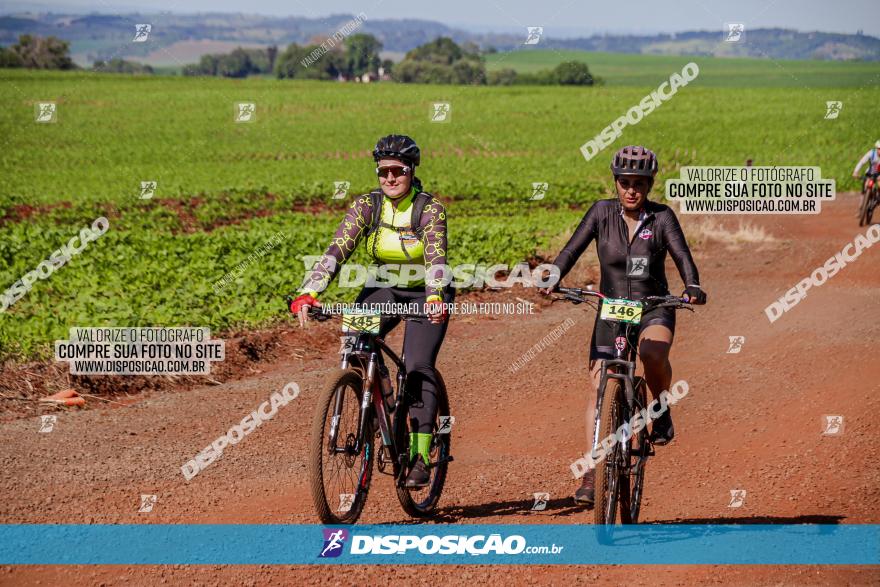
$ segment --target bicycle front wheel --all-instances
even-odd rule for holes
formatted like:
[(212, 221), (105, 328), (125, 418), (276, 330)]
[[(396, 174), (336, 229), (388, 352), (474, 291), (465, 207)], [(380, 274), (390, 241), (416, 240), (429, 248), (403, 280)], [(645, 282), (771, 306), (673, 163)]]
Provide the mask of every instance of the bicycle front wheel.
[[(438, 463), (430, 469), (431, 478), (427, 486), (420, 489), (408, 489), (399, 483), (397, 487), (398, 498), (404, 511), (411, 516), (420, 518), (432, 515), (436, 509), (446, 480), (451, 443), (451, 430), (447, 433), (441, 434), (437, 433), (444, 418), (450, 416), (450, 407), (445, 384), (438, 371), (437, 376), (438, 387), (437, 394), (438, 406), (430, 452), (430, 458), (433, 463)], [(409, 456), (409, 440), (410, 426), (408, 414), (408, 401), (405, 401), (395, 415), (396, 445), (403, 455)]]
[[(633, 432), (631, 438), (628, 439), (629, 447), (627, 462), (620, 474), (620, 516), (622, 524), (633, 524), (638, 523), (644, 484), (645, 467), (650, 449), (648, 439), (647, 422), (639, 432)], [(634, 409), (639, 410), (646, 407), (646, 382), (640, 377), (636, 377), (634, 382), (635, 388), (635, 402)], [(627, 414), (627, 421), (635, 414)]]
[(866, 191), (859, 213), (859, 226), (864, 226), (870, 223), (870, 214), (872, 214), (872, 201), (874, 198), (874, 190), (873, 187)]
[[(596, 465), (595, 474), (595, 482), (596, 500), (594, 510), (595, 524), (604, 525), (616, 524), (620, 474), (622, 467), (620, 462), (621, 456), (621, 444), (615, 440), (611, 449), (607, 451), (603, 459)], [(618, 380), (608, 379), (604, 390), (600, 421), (599, 440), (613, 436), (622, 423), (625, 403), (623, 388)]]
[[(351, 524), (356, 522), (364, 508), (371, 481), (374, 447), (374, 439), (371, 416), (366, 419), (367, 429), (362, 433), (363, 443), (359, 451), (355, 451), (361, 399), (363, 392), (363, 380), (359, 373), (352, 371), (344, 371), (333, 376), (319, 398), (314, 415), (310, 445), (310, 481), (313, 503), (319, 518), (325, 524)], [(335, 421), (336, 425), (336, 437), (331, 439), (331, 429)]]
[(872, 193), (873, 197), (868, 199), (868, 203), (867, 208), (865, 212), (864, 225), (870, 225), (872, 221), (873, 214), (877, 206), (880, 205), (880, 190), (879, 192), (875, 186)]

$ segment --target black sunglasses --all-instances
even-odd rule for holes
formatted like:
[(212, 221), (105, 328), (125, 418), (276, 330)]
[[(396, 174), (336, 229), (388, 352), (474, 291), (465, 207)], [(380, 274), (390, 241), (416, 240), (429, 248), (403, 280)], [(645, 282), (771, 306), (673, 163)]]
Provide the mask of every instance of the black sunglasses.
[(406, 166), (393, 165), (391, 166), (377, 167), (376, 170), (377, 176), (382, 177), (387, 177), (389, 172), (396, 178), (402, 176), (406, 176), (410, 174), (412, 170), (410, 167)]

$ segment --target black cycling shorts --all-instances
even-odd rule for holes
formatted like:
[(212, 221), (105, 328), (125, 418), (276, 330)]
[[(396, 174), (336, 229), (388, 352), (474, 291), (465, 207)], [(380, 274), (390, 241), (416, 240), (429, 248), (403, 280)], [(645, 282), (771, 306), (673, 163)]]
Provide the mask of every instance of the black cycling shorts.
[[(599, 314), (597, 314), (590, 346), (590, 360), (614, 359), (615, 353), (615, 334), (617, 330), (616, 323), (599, 319)], [(629, 344), (634, 347), (638, 344), (638, 339), (643, 329), (648, 326), (658, 324), (668, 327), (674, 335), (675, 329), (675, 309), (668, 307), (662, 307), (653, 309), (643, 314), (641, 322), (638, 326), (630, 325), (628, 336)]]

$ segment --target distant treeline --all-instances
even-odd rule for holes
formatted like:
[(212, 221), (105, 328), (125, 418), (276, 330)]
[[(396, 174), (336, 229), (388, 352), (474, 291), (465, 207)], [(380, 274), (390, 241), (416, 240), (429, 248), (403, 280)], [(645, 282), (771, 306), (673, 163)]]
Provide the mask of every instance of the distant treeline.
[[(20, 35), (18, 43), (8, 47), (0, 47), (0, 68), (17, 68), (67, 70), (82, 69), (72, 61), (69, 53), (69, 43), (53, 36), (45, 37), (40, 37), (29, 35)], [(154, 74), (153, 68), (146, 65), (115, 58), (108, 61), (99, 60), (94, 62), (93, 69), (97, 71), (113, 73), (144, 74)]]
[(530, 74), (521, 74), (512, 69), (503, 69), (498, 71), (486, 72), (483, 54), (476, 45), (467, 43), (463, 46), (458, 46), (451, 38), (441, 37), (407, 53), (404, 60), (395, 65), (393, 77), (396, 81), (406, 83), (516, 85), (592, 85), (598, 81), (590, 74), (587, 64), (578, 61), (564, 62), (553, 69)]
[[(563, 62), (551, 70), (524, 74), (509, 68), (486, 73), (484, 54), (473, 44), (458, 45), (449, 37), (440, 37), (408, 52), (403, 60), (397, 64), (380, 58), (382, 43), (370, 34), (351, 34), (340, 44), (329, 38), (321, 43), (302, 46), (292, 43), (281, 53), (275, 45), (265, 48), (237, 48), (230, 53), (203, 55), (198, 64), (185, 65), (181, 74), (188, 76), (217, 76), (241, 78), (251, 75), (273, 75), (278, 78), (330, 80), (391, 80), (403, 83), (481, 85), (592, 85), (598, 82), (584, 62)], [(45, 38), (22, 34), (18, 43), (8, 48), (0, 47), (0, 67), (21, 67), (41, 69), (78, 69), (69, 56), (69, 43), (51, 36)], [(150, 66), (115, 58), (108, 61), (96, 61), (92, 67), (96, 71), (113, 73), (150, 74), (155, 72)]]
[(292, 43), (280, 54), (275, 46), (264, 49), (236, 49), (231, 54), (203, 55), (199, 64), (185, 67), (183, 75), (205, 75), (235, 77), (245, 77), (252, 74), (273, 74), (279, 78), (346, 80), (360, 78), (366, 74), (375, 79), (384, 79), (387, 75), (394, 81), (405, 83), (481, 85), (508, 85), (517, 84), (540, 85), (592, 85), (598, 81), (590, 72), (586, 63), (574, 61), (561, 63), (555, 69), (528, 74), (518, 74), (514, 69), (505, 69), (486, 73), (484, 54), (473, 44), (458, 45), (451, 38), (441, 37), (408, 52), (403, 60), (396, 64), (379, 58), (383, 44), (368, 33), (348, 36), (341, 45), (333, 43), (329, 49), (326, 43), (303, 46)]
[(183, 75), (204, 75), (240, 78), (255, 74), (272, 74), (280, 79), (287, 78), (334, 80), (341, 78), (350, 79), (368, 74), (378, 79), (381, 67), (386, 74), (394, 64), (389, 60), (382, 61), (379, 56), (383, 45), (372, 35), (354, 34), (347, 37), (341, 45), (331, 42), (302, 46), (292, 43), (280, 54), (276, 46), (260, 49), (238, 48), (227, 54), (202, 55), (200, 63), (184, 66)]

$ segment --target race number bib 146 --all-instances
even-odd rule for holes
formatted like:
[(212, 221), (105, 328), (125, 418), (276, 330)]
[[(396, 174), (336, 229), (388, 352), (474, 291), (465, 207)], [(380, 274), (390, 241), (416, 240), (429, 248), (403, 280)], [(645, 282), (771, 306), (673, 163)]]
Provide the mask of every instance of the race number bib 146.
[(606, 320), (631, 323), (636, 324), (640, 323), (642, 312), (642, 306), (641, 302), (634, 301), (623, 299), (616, 299), (606, 298), (602, 302), (600, 318)]

